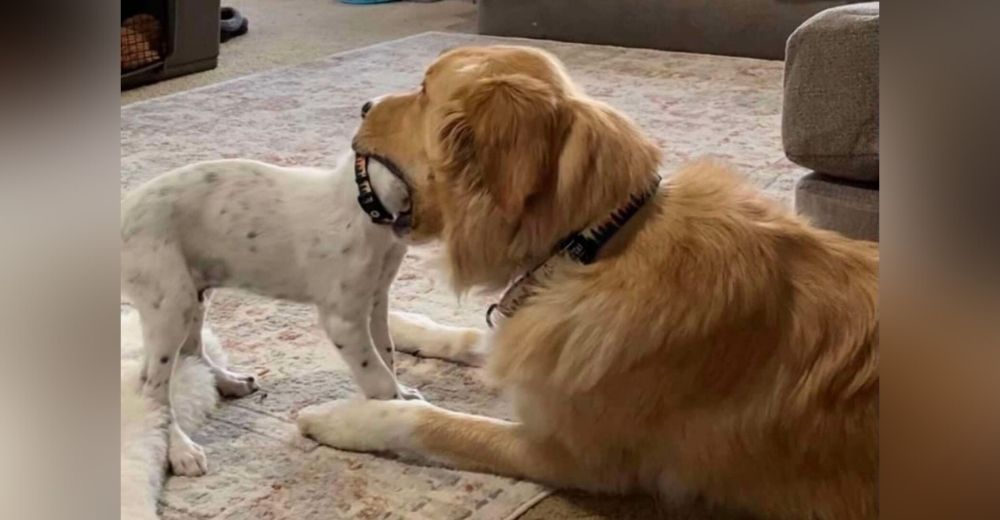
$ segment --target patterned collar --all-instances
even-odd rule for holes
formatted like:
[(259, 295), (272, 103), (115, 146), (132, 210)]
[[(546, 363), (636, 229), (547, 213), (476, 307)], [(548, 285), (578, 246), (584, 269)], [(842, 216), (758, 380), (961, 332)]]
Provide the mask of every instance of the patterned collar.
[(528, 271), (512, 283), (501, 297), (500, 301), (489, 306), (486, 313), (486, 322), (491, 329), (495, 326), (493, 315), (498, 312), (503, 318), (509, 318), (529, 298), (535, 294), (538, 283), (551, 275), (557, 263), (568, 260), (584, 265), (590, 264), (595, 261), (600, 250), (639, 210), (658, 190), (661, 178), (657, 176), (651, 187), (644, 192), (630, 197), (629, 202), (616, 210), (604, 221), (578, 232), (573, 233), (559, 242), (556, 246), (552, 255), (542, 263)]
[(368, 170), (368, 165), (369, 157), (360, 154), (356, 154), (354, 165), (355, 179), (359, 194), (357, 198), (360, 206), (375, 224), (386, 225), (392, 224), (397, 218), (384, 206), (374, 191), (370, 176)]

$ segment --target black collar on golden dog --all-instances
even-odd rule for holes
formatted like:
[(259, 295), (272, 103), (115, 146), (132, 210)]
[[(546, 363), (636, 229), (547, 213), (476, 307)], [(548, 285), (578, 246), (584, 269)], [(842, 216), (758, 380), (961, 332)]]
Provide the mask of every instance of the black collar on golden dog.
[(546, 279), (551, 275), (556, 264), (561, 261), (571, 261), (585, 265), (594, 263), (600, 250), (639, 210), (658, 190), (661, 178), (657, 176), (651, 187), (642, 193), (631, 196), (627, 204), (617, 209), (604, 221), (578, 232), (572, 233), (557, 244), (552, 255), (539, 265), (531, 269), (512, 283), (504, 293), (499, 302), (489, 305), (486, 314), (486, 321), (489, 327), (493, 328), (495, 324), (492, 314), (497, 313), (507, 319), (531, 296), (535, 293), (535, 287), (539, 281)]

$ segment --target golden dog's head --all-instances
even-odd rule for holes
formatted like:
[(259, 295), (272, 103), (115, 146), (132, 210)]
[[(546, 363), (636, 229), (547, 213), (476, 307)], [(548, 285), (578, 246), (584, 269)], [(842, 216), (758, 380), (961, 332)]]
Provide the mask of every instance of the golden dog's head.
[(645, 189), (656, 170), (660, 154), (626, 117), (589, 98), (578, 89), (555, 58), (540, 50), (524, 47), (500, 46), (462, 48), (443, 53), (427, 70), (419, 89), (383, 97), (365, 105), (363, 122), (353, 141), (356, 152), (376, 156), (393, 168), (410, 184), (413, 203), (410, 237), (414, 241), (443, 238), (456, 289), (477, 285), (504, 286), (517, 272), (550, 253), (557, 241), (567, 234), (606, 216), (633, 194)]

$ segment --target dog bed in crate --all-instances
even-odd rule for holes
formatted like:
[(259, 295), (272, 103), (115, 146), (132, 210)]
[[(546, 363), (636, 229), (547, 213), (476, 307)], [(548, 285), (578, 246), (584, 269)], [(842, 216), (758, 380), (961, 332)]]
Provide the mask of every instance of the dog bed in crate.
[(219, 49), (220, 0), (121, 0), (121, 88), (125, 89), (173, 77), (216, 68)]

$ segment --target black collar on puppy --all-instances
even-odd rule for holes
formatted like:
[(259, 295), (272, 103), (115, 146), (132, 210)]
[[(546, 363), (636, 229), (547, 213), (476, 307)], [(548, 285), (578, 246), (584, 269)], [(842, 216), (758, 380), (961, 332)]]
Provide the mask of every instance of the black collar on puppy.
[(608, 218), (598, 224), (570, 235), (557, 244), (552, 255), (542, 263), (515, 280), (503, 294), (500, 301), (489, 306), (486, 313), (486, 321), (490, 328), (494, 327), (493, 313), (498, 312), (507, 319), (531, 296), (535, 293), (535, 287), (552, 273), (557, 262), (564, 258), (586, 266), (595, 261), (600, 250), (639, 210), (658, 190), (661, 178), (657, 176), (651, 187), (642, 193), (630, 197), (628, 203), (614, 211)]
[(356, 154), (354, 166), (355, 178), (359, 194), (357, 199), (361, 207), (374, 223), (382, 225), (388, 225), (393, 223), (397, 219), (394, 215), (386, 209), (374, 191), (368, 169), (368, 157), (360, 154)]

